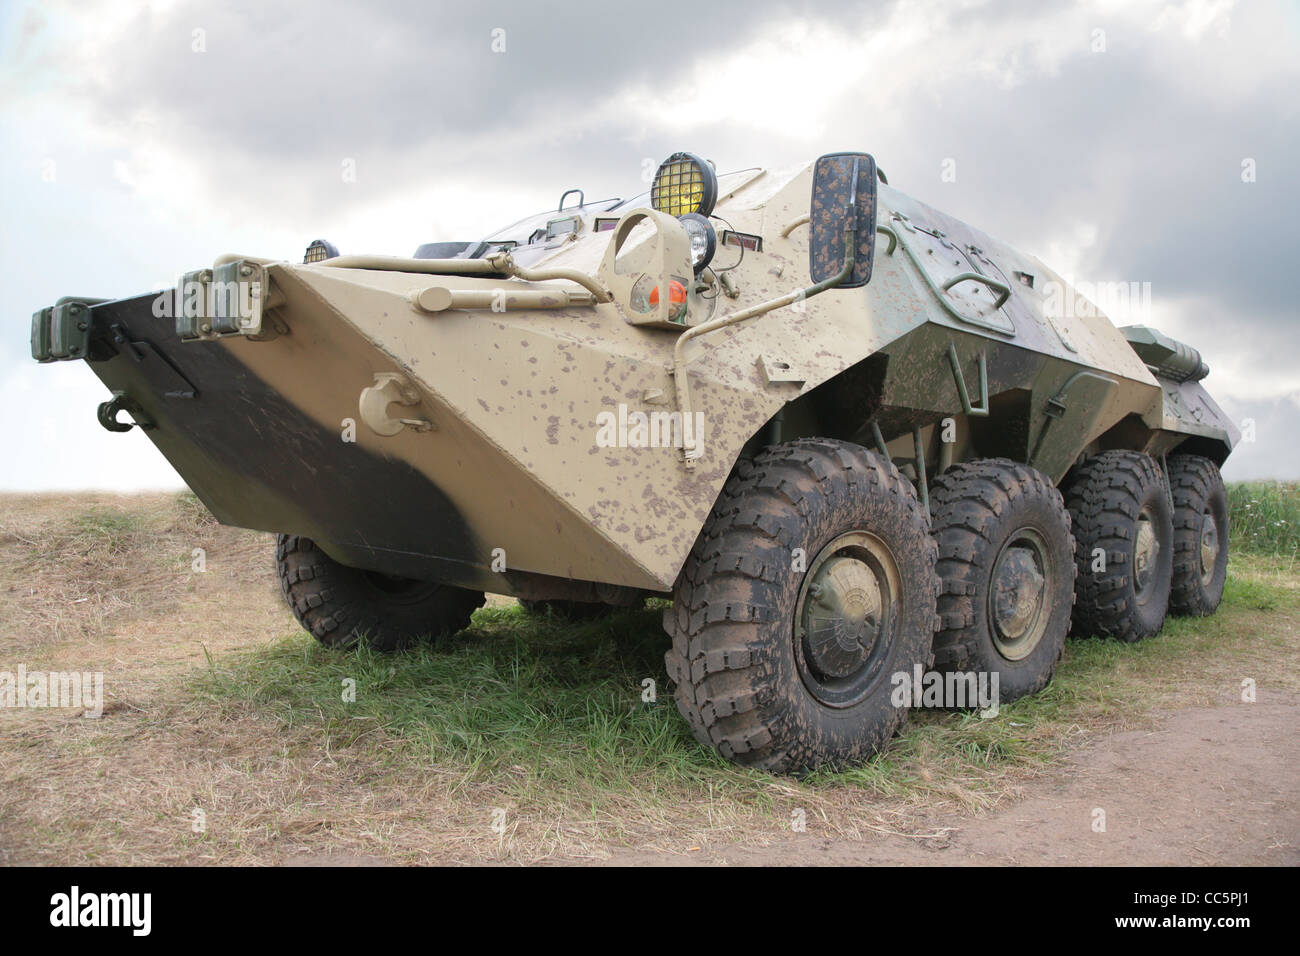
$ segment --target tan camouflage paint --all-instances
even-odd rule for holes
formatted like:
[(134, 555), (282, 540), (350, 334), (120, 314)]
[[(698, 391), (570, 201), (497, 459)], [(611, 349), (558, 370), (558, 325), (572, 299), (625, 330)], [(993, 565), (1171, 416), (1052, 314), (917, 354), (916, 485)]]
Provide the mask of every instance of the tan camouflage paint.
[[(236, 335), (168, 347), (231, 349), (241, 362), (326, 428), (340, 430), (345, 419), (355, 419), (358, 446), (407, 463), (430, 477), (464, 515), (488, 568), (493, 548), (505, 549), (510, 569), (664, 591), (673, 583), (742, 447), (785, 405), (881, 349), (889, 352), (888, 402), (922, 423), (931, 474), (940, 456), (934, 432), (940, 416), (963, 417), (946, 350), (956, 344), (967, 382), (974, 388), (977, 353), (1015, 357), (1024, 379), (990, 384), (1030, 390), (1032, 413), (1025, 458), (1058, 482), (1079, 454), (1127, 416), (1138, 415), (1148, 428), (1231, 440), (1221, 414), (1197, 382), (1163, 388), (1103, 315), (1052, 321), (1043, 312), (1043, 282), (1064, 280), (1037, 260), (959, 223), (1004, 274), (1032, 274), (1036, 290), (1016, 282), (1001, 319), (993, 314), (991, 296), (967, 295), (963, 306), (1015, 326), (1011, 335), (959, 320), (941, 307), (902, 249), (879, 237), (872, 281), (863, 289), (836, 290), (702, 337), (686, 349), (695, 408), (705, 413), (701, 458), (688, 468), (677, 448), (598, 448), (599, 413), (675, 411), (672, 359), (676, 330), (629, 325), (625, 303), (527, 311), (457, 310), (426, 312), (416, 302), (445, 298), (438, 290), (577, 290), (574, 285), (275, 263), (267, 274), (284, 301), (275, 314), (289, 332), (261, 342)], [(694, 325), (808, 285), (807, 217), (812, 166), (788, 170), (754, 170), (723, 177), (716, 212), (740, 232), (762, 235), (763, 252), (746, 251), (740, 267), (729, 272), (738, 293), (733, 299), (715, 283), (707, 300), (692, 292), (688, 323)], [(359, 396), (383, 373), (400, 373), (419, 394), (416, 405), (391, 406), (391, 416), (433, 422), (430, 431), (406, 427), (390, 438), (374, 433), (359, 417)], [(910, 236), (909, 223), (950, 230), (955, 221), (882, 184), (878, 222), (947, 253), (925, 235)], [(567, 267), (595, 275), (612, 233), (592, 232), (592, 215), (584, 215), (583, 229), (530, 268)], [(1049, 400), (1071, 381), (1064, 413), (1040, 436)], [(911, 428), (886, 432), (892, 454), (912, 457)], [(716, 267), (734, 262), (739, 250), (722, 244), (720, 225)], [(955, 458), (966, 454), (968, 430), (962, 422)], [(775, 382), (766, 373), (787, 366)]]

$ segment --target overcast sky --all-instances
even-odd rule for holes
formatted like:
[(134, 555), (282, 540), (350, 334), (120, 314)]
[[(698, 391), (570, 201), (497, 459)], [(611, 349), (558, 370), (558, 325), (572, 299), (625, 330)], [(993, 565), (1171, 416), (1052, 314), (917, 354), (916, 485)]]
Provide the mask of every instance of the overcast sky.
[(1257, 440), (1234, 451), (1225, 476), (1300, 478), (1300, 331), (1297, 274), (1300, 148), (1300, 3), (1190, 2), (749, 3), (473, 2), (125, 2), (0, 0), (0, 427), (11, 442), (0, 458), (0, 489), (176, 487), (181, 481), (141, 433), (108, 434), (94, 420), (106, 390), (82, 362), (37, 366), (27, 351), (30, 314), (65, 294), (120, 297), (160, 288), (227, 251), (295, 260), (310, 239), (329, 238), (344, 251), (408, 255), (423, 241), (473, 239), (556, 203), (562, 190), (577, 185), (591, 198), (639, 193), (643, 169), (679, 148), (702, 153), (722, 170), (788, 163), (847, 148), (873, 152), (892, 184), (1036, 255), (1074, 281), (1150, 283), (1150, 308), (1114, 319), (1149, 323), (1200, 348), (1213, 369), (1206, 385), (1235, 420), (1254, 419)]

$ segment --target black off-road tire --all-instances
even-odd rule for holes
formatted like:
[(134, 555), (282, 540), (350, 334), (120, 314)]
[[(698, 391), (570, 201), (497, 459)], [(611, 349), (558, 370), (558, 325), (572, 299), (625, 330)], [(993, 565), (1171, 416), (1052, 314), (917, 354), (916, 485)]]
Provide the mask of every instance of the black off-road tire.
[(1067, 642), (1075, 591), (1075, 544), (1062, 495), (1043, 474), (1030, 467), (1004, 458), (958, 463), (933, 479), (930, 488), (931, 522), (938, 549), (940, 627), (934, 642), (935, 667), (942, 671), (998, 674), (998, 703), (1007, 703), (1042, 690), (1051, 679)]
[[(1173, 563), (1173, 535), (1172, 512), (1164, 477), (1156, 461), (1148, 455), (1128, 450), (1110, 450), (1086, 460), (1070, 477), (1065, 499), (1073, 521), (1078, 571), (1072, 633), (1078, 636), (1109, 636), (1125, 642), (1134, 642), (1159, 633), (1168, 611)], [(1146, 513), (1158, 552), (1150, 563), (1149, 582), (1144, 588), (1139, 580), (1143, 572), (1136, 565), (1141, 514)], [(1094, 551), (1103, 553), (1099, 571)]]
[[(1230, 526), (1227, 496), (1218, 466), (1208, 458), (1192, 455), (1169, 456), (1166, 463), (1173, 499), (1174, 548), (1170, 612), (1175, 615), (1204, 616), (1214, 613), (1221, 602), (1226, 581)], [(1213, 560), (1203, 555), (1202, 546), (1209, 543), (1212, 535)], [(1205, 525), (1212, 521), (1212, 528)]]
[[(678, 707), (699, 740), (735, 762), (775, 772), (800, 772), (819, 767), (840, 767), (866, 760), (884, 747), (906, 719), (906, 705), (893, 705), (892, 675), (930, 666), (937, 594), (936, 547), (914, 489), (893, 465), (863, 447), (829, 439), (803, 439), (765, 449), (755, 459), (742, 462), (725, 486), (679, 577), (673, 607), (665, 611), (665, 627), (673, 641), (665, 659)], [(876, 591), (879, 627), (872, 622), (864, 589), (848, 587), (840, 607), (861, 610), (859, 623), (816, 623), (815, 646), (831, 653), (851, 642), (862, 663), (843, 665), (848, 676), (819, 679), (808, 637), (800, 638), (797, 609), (819, 614), (826, 591), (806, 605), (815, 570), (870, 568), (869, 560), (892, 562), (895, 582)], [(795, 551), (802, 548), (802, 571)]]
[(435, 639), (465, 629), (473, 611), (485, 603), (485, 593), (440, 584), (384, 576), (343, 565), (327, 555), (307, 537), (281, 534), (277, 537), (276, 562), (282, 593), (302, 627), (323, 644), (332, 648), (349, 648), (362, 641), (375, 650), (387, 652), (399, 650), (421, 639)]
[(573, 621), (585, 621), (607, 616), (617, 610), (615, 606), (598, 602), (585, 602), (563, 599), (540, 599), (536, 600), (519, 598), (519, 604), (531, 615), (544, 616), (548, 615)]

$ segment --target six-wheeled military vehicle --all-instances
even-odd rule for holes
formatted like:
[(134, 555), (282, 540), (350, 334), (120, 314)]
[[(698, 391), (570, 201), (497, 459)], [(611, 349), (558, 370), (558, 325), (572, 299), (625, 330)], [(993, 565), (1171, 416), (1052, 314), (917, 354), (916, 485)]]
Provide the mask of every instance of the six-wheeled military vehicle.
[(121, 300), (65, 299), (33, 316), (31, 343), (36, 360), (84, 359), (113, 394), (98, 410), (106, 429), (142, 429), (222, 523), (280, 533), (275, 555), (284, 594), (304, 628), (326, 645), (392, 648), (463, 629), (487, 592), (517, 596), (528, 608), (583, 614), (669, 595), (667, 662), (678, 706), (700, 741), (736, 761), (781, 773), (867, 759), (897, 731), (913, 699), (896, 693), (900, 675), (995, 675), (1001, 703), (1039, 690), (1051, 679), (1069, 632), (1134, 641), (1159, 632), (1166, 614), (1210, 614), (1224, 591), (1229, 525), (1219, 468), (1237, 435), (1200, 383), (1209, 370), (1195, 350), (1143, 325), (1119, 329), (1045, 264), (890, 187), (868, 153), (835, 153), (787, 170), (752, 168), (720, 175), (699, 156), (678, 152), (659, 166), (648, 194), (594, 202), (571, 190), (554, 209), (480, 241), (428, 243), (409, 258), (346, 254), (318, 239), (300, 263), (229, 254), (183, 277), (175, 289)]

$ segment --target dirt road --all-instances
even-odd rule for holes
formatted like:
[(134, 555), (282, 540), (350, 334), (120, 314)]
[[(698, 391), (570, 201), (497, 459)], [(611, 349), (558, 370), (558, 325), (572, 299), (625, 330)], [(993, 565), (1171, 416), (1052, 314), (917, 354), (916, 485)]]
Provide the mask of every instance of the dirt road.
[[(1029, 785), (1024, 799), (980, 816), (931, 818), (932, 836), (879, 835), (864, 841), (829, 840), (809, 832), (762, 848), (708, 847), (682, 854), (616, 853), (606, 863), (613, 865), (890, 865), (901, 864), (1104, 865), (1300, 865), (1300, 700), (1184, 710), (1163, 717), (1155, 730), (1118, 733), (1083, 746), (1062, 769)], [(1104, 833), (1100, 828), (1098, 810), (1104, 811)]]

